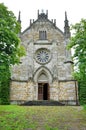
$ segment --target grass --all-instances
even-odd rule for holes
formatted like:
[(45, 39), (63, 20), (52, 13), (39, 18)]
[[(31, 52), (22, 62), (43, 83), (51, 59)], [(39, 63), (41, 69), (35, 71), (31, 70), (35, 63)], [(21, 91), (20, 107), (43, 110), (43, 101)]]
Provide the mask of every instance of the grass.
[(84, 105), (84, 110), (86, 110), (86, 105)]
[(53, 106), (28, 106), (30, 107), (25, 106), (9, 105), (1, 105), (0, 108), (0, 130), (86, 130), (86, 107), (85, 105), (84, 110), (82, 107), (68, 106), (61, 107)]

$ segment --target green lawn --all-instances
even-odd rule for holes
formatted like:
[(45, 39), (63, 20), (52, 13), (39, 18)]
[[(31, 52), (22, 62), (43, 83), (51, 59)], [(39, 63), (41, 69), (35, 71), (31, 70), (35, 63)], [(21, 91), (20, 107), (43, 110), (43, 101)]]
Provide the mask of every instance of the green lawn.
[(9, 105), (0, 105), (0, 130), (86, 130), (86, 110), (82, 108), (84, 107), (70, 106), (29, 106), (25, 106)]

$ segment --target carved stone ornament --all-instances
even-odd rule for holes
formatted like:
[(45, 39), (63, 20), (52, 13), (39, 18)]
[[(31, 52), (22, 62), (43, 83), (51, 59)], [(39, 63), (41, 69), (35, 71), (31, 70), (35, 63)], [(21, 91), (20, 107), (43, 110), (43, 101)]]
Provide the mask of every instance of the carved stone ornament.
[(35, 58), (37, 62), (41, 64), (44, 64), (48, 63), (51, 57), (50, 52), (49, 50), (45, 48), (40, 48), (42, 49), (38, 49), (35, 54)]

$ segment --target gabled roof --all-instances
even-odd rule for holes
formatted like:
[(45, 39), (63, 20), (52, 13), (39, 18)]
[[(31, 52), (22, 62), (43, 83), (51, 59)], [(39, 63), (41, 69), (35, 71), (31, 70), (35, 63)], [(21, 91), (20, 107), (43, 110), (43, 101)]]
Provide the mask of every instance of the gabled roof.
[(38, 12), (38, 19), (34, 21), (33, 20), (33, 24), (30, 19), (30, 26), (25, 29), (21, 34), (23, 34), (28, 30), (37, 22), (43, 22), (43, 21), (51, 23), (54, 27), (56, 29), (63, 35), (65, 34), (56, 26), (56, 20), (55, 19), (51, 21), (48, 19), (48, 10), (46, 14), (43, 12), (39, 14), (39, 10)]

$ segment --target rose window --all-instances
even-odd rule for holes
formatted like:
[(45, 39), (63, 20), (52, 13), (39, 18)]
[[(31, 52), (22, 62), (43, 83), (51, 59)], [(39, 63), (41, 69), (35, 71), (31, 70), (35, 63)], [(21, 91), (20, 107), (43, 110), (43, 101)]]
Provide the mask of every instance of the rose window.
[(42, 49), (38, 49), (36, 53), (36, 61), (39, 63), (45, 64), (46, 63), (50, 60), (50, 54), (49, 50), (48, 50), (44, 48)]

